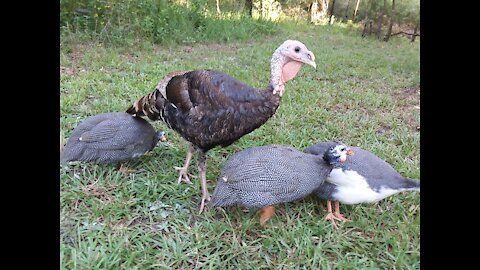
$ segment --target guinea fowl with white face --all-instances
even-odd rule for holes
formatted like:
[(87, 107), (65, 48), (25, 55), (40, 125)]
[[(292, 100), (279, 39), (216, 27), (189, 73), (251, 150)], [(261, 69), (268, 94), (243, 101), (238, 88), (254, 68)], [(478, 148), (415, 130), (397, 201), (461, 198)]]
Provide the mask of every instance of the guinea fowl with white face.
[[(327, 206), (331, 213), (331, 200), (335, 201), (335, 212), (332, 217), (337, 220), (350, 221), (341, 214), (339, 208), (339, 202), (347, 204), (370, 203), (376, 202), (394, 194), (404, 191), (420, 191), (420, 182), (402, 176), (389, 164), (372, 153), (358, 147), (351, 147), (355, 154), (351, 157), (340, 167), (333, 169), (326, 181), (318, 188), (313, 192), (317, 197), (327, 200)], [(320, 155), (327, 149), (336, 143), (332, 142), (323, 142), (309, 147), (304, 150), (305, 153)]]
[(201, 183), (202, 195), (199, 213), (203, 212), (204, 204), (211, 199), (207, 188), (206, 171), (206, 152), (217, 146), (225, 147), (264, 124), (276, 111), (279, 105), (285, 89), (285, 83), (294, 78), (303, 63), (316, 67), (314, 54), (306, 48), (305, 44), (295, 40), (287, 40), (276, 49), (272, 56), (270, 68), (270, 81), (264, 90), (259, 90), (249, 86), (221, 72), (210, 70), (178, 71), (169, 74), (163, 78), (153, 92), (141, 98), (128, 109), (127, 113), (140, 116), (146, 115), (150, 120), (161, 120), (183, 137), (189, 144), (187, 155), (183, 167), (179, 168), (180, 172), (178, 180), (190, 183), (188, 175), (188, 169), (194, 150), (198, 155), (198, 169)]
[(275, 210), (274, 205), (301, 199), (307, 196), (323, 183), (332, 170), (336, 168), (352, 154), (350, 148), (343, 144), (337, 144), (325, 150), (322, 157), (315, 155), (307, 154), (285, 145), (271, 145), (249, 148), (234, 154), (228, 159), (221, 172), (209, 206), (214, 207), (223, 207), (233, 205), (239, 205), (249, 208), (261, 208), (260, 224), (264, 225), (271, 217)]

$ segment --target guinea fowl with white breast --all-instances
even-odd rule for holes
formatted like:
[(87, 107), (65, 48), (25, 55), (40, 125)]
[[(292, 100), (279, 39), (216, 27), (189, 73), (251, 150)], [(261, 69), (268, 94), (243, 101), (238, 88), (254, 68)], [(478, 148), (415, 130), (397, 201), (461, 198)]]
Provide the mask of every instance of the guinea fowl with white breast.
[(302, 42), (294, 40), (287, 40), (276, 49), (271, 58), (270, 71), (271, 76), (265, 90), (256, 89), (219, 71), (209, 70), (179, 71), (171, 73), (164, 77), (153, 92), (139, 99), (126, 112), (138, 116), (146, 116), (152, 120), (161, 120), (183, 137), (189, 144), (188, 150), (183, 167), (177, 168), (180, 172), (178, 182), (183, 181), (189, 183), (188, 169), (194, 150), (198, 155), (198, 168), (201, 184), (202, 196), (199, 213), (203, 211), (205, 203), (211, 199), (207, 188), (206, 171), (206, 152), (217, 146), (225, 147), (264, 124), (276, 111), (280, 103), (285, 87), (285, 83), (295, 77), (302, 64), (307, 64), (316, 68), (315, 56)]
[[(401, 175), (389, 164), (372, 153), (361, 148), (357, 147), (351, 147), (355, 154), (347, 159), (347, 161), (340, 167), (333, 169), (324, 183), (313, 192), (318, 198), (327, 200), (327, 207), (331, 213), (331, 200), (335, 201), (335, 213), (333, 213), (333, 217), (338, 220), (349, 221), (340, 213), (339, 202), (346, 204), (371, 203), (375, 202), (397, 193), (405, 191), (415, 191), (420, 192), (420, 182), (409, 179)], [(322, 155), (325, 150), (336, 144), (333, 142), (322, 142), (306, 148), (303, 152), (318, 155)]]
[(209, 203), (210, 207), (223, 207), (233, 205), (239, 205), (249, 208), (261, 209), (260, 223), (264, 225), (271, 217), (275, 210), (274, 205), (301, 199), (307, 196), (323, 183), (332, 170), (346, 160), (348, 155), (353, 154), (350, 148), (343, 144), (336, 144), (325, 150), (322, 157), (315, 155), (304, 153), (289, 146), (281, 145), (271, 145), (249, 148), (234, 154), (229, 158), (221, 171), (216, 188)]

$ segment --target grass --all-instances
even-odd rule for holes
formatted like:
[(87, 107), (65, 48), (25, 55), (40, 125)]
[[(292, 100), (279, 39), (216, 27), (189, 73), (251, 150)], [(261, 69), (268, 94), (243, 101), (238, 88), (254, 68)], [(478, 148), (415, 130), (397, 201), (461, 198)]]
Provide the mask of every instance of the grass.
[[(310, 197), (300, 201), (279, 205), (274, 217), (264, 228), (259, 225), (257, 212), (237, 207), (226, 209), (208, 209), (201, 215), (197, 214), (201, 193), (198, 179), (191, 185), (176, 183), (177, 173), (172, 167), (182, 165), (187, 149), (181, 137), (166, 129), (169, 142), (158, 146), (149, 154), (127, 164), (137, 172), (127, 177), (115, 170), (114, 166), (79, 163), (60, 167), (60, 263), (62, 269), (347, 269), (418, 269), (420, 265), (420, 193), (403, 193), (388, 197), (377, 204), (341, 205), (342, 212), (354, 222), (340, 223), (338, 231), (322, 219), (327, 211), (324, 203)], [(384, 159), (405, 176), (418, 179), (420, 175), (419, 86), (419, 43), (409, 43), (407, 39), (395, 38), (387, 43), (371, 38), (361, 38), (359, 33), (339, 27), (292, 27), (273, 37), (217, 45), (213, 43), (190, 46), (162, 47), (146, 43), (128, 47), (114, 46), (104, 47), (101, 43), (61, 43), (61, 90), (60, 111), (61, 137), (68, 138), (73, 128), (86, 117), (108, 111), (123, 111), (138, 98), (152, 90), (163, 75), (174, 70), (210, 68), (223, 71), (255, 87), (264, 87), (268, 81), (270, 57), (276, 47), (286, 39), (300, 39), (316, 55), (317, 70), (304, 66), (295, 79), (287, 84), (283, 100), (275, 116), (261, 127), (227, 148), (215, 148), (209, 152), (207, 176), (210, 192), (214, 189), (217, 176), (229, 155), (246, 148), (268, 144), (286, 144), (302, 149), (317, 142), (339, 139), (371, 151)], [(196, 160), (192, 160), (191, 173), (196, 175)], [(155, 122), (154, 127), (164, 129), (163, 123)]]

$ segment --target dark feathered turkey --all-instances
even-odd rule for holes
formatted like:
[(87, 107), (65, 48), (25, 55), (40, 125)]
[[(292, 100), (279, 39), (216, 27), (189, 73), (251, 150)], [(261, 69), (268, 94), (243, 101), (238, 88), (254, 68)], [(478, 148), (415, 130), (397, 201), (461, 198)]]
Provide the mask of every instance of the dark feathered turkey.
[(163, 131), (156, 132), (151, 124), (141, 118), (122, 112), (109, 112), (89, 117), (80, 123), (73, 131), (60, 157), (60, 162), (73, 161), (92, 161), (98, 163), (111, 163), (128, 160), (142, 155), (153, 149), (160, 140), (164, 141), (165, 139)]
[[(315, 195), (322, 199), (328, 200), (327, 205), (333, 199), (336, 204), (336, 209), (334, 215), (338, 220), (346, 220), (340, 213), (339, 206), (339, 202), (347, 204), (370, 203), (383, 199), (388, 196), (404, 191), (420, 191), (420, 182), (409, 179), (401, 175), (389, 164), (372, 153), (361, 148), (357, 147), (351, 147), (355, 154), (349, 158), (341, 167), (332, 170), (326, 181), (315, 190)], [(325, 150), (335, 144), (334, 142), (322, 142), (305, 149), (303, 152), (318, 155), (322, 155)]]
[[(249, 208), (272, 208), (276, 204), (302, 199), (311, 193), (322, 184), (333, 168), (339, 166), (340, 162), (345, 160), (350, 148), (340, 143), (326, 150), (323, 158), (316, 155), (307, 154), (285, 145), (272, 145), (250, 148), (234, 154), (228, 159), (221, 172), (215, 190), (209, 203), (210, 207), (220, 207), (232, 205), (239, 205)], [(268, 213), (268, 210), (265, 217), (262, 213), (261, 223), (264, 224), (274, 212)]]
[(181, 71), (170, 73), (160, 81), (154, 92), (139, 99), (126, 112), (140, 116), (145, 115), (152, 120), (160, 119), (189, 142), (189, 150), (183, 167), (179, 168), (180, 172), (178, 181), (190, 182), (187, 173), (193, 151), (198, 151), (198, 164), (202, 190), (202, 198), (200, 208), (200, 214), (203, 210), (204, 204), (210, 199), (206, 182), (206, 152), (216, 146), (227, 146), (264, 124), (275, 112), (279, 105), (284, 89), (284, 84), (295, 76), (303, 63), (316, 67), (314, 54), (307, 49), (301, 42), (293, 40), (287, 40), (274, 52), (271, 62), (271, 76), (270, 81), (265, 90), (259, 90), (249, 86), (221, 72), (209, 70)]

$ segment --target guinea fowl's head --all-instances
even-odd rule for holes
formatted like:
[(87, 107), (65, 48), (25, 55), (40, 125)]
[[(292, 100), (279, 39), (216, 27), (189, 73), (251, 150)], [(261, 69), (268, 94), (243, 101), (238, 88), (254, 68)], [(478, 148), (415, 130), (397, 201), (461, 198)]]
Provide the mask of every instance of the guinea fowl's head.
[(273, 54), (271, 62), (271, 83), (273, 87), (273, 94), (279, 93), (282, 97), (284, 90), (284, 84), (295, 77), (302, 64), (307, 64), (312, 66), (316, 69), (315, 57), (313, 53), (307, 49), (307, 48), (302, 42), (295, 40), (287, 40), (277, 48)]
[(342, 143), (337, 143), (337, 144), (328, 148), (325, 152), (323, 156), (323, 159), (331, 165), (338, 165), (342, 164), (346, 161), (347, 157), (348, 156), (353, 155), (353, 150), (349, 147)]
[(166, 136), (164, 131), (159, 131), (156, 133), (156, 137), (155, 144), (159, 142), (166, 142), (167, 140)]

